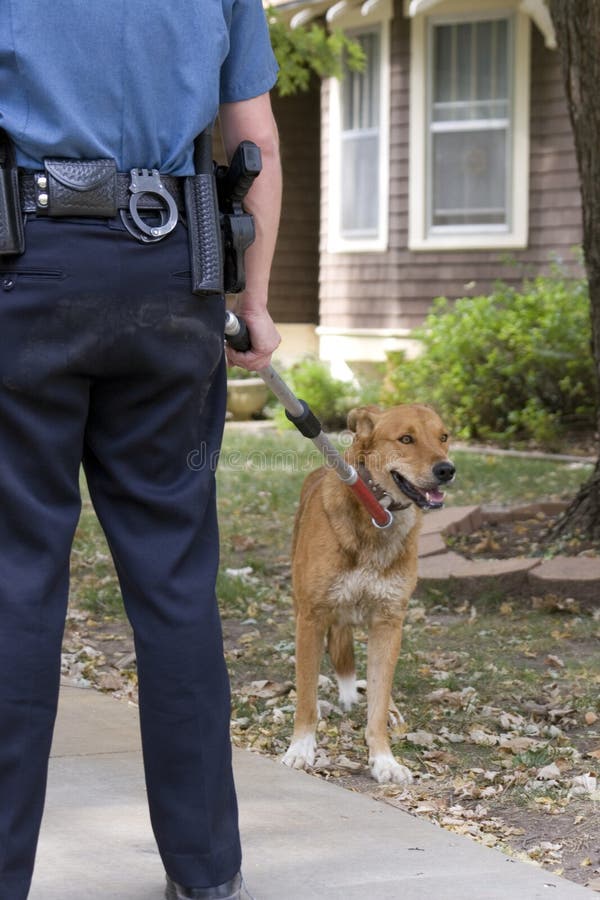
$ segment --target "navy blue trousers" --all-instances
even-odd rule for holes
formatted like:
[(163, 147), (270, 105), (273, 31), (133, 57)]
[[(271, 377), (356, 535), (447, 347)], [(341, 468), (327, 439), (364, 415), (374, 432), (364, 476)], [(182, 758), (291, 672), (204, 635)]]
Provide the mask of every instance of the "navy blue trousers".
[(79, 471), (83, 463), (92, 500), (113, 555), (128, 616), (133, 626), (138, 669), (141, 732), (150, 811), (155, 837), (167, 872), (179, 883), (201, 887), (225, 882), (240, 869), (240, 847), (229, 735), (230, 697), (215, 590), (218, 555), (214, 463), (221, 442), (226, 396), (223, 338), (224, 309), (222, 297), (199, 298), (190, 293), (187, 233), (183, 225), (154, 246), (137, 243), (116, 220), (32, 220), (26, 224), (27, 253), (18, 258), (0, 258), (0, 900), (25, 900), (29, 889), (43, 808), (49, 754), (58, 697), (61, 643), (67, 606), (69, 555), (80, 510)]

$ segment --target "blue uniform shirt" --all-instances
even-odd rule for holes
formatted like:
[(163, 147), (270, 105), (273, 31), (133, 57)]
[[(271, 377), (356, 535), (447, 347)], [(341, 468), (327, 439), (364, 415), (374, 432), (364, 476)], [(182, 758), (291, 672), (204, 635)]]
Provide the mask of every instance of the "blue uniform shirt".
[(114, 158), (120, 172), (135, 167), (159, 168), (162, 172), (178, 175), (191, 174), (193, 138), (215, 119), (220, 103), (249, 99), (271, 90), (278, 75), (261, 0), (0, 0), (0, 125), (14, 138), (19, 166), (40, 169), (43, 157)]

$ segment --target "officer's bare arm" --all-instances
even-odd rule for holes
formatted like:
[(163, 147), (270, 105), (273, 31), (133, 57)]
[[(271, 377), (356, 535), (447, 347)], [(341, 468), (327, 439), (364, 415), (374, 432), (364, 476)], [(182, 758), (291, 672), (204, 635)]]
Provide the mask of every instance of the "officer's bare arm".
[(229, 160), (241, 140), (253, 140), (261, 149), (263, 169), (255, 180), (244, 201), (244, 205), (255, 218), (256, 240), (245, 254), (246, 276), (246, 289), (240, 297), (238, 310), (247, 321), (252, 343), (252, 351), (246, 354), (238, 354), (228, 348), (230, 362), (252, 369), (265, 368), (269, 363), (273, 352), (280, 342), (280, 337), (267, 310), (269, 278), (280, 218), (282, 181), (277, 127), (272, 112), (269, 94), (264, 94), (252, 99), (222, 105), (220, 109), (220, 126), (226, 153)]

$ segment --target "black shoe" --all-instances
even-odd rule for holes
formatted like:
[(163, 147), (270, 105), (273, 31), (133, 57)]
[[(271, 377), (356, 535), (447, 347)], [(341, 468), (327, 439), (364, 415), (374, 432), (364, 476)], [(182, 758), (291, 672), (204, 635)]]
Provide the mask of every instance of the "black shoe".
[(240, 872), (229, 881), (218, 886), (201, 888), (183, 887), (176, 883), (167, 875), (167, 883), (165, 895), (166, 900), (241, 900), (242, 879)]

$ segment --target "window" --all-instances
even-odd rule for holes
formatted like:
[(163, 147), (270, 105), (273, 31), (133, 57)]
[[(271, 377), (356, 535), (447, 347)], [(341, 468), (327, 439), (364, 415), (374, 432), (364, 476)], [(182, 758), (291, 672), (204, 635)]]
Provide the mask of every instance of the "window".
[(505, 229), (510, 225), (510, 200), (507, 189), (510, 179), (510, 160), (511, 90), (509, 64), (509, 20), (501, 19), (481, 22), (431, 25), (431, 86), (429, 150), (431, 198), (428, 206), (430, 231), (462, 228)]
[(411, 74), (411, 138), (410, 245), (413, 249), (445, 249), (526, 246), (527, 237), (529, 58), (529, 23), (526, 17), (511, 10), (449, 17), (419, 17), (413, 21), (413, 70)]
[(379, 180), (380, 100), (381, 35), (378, 30), (354, 37), (365, 52), (366, 64), (364, 72), (346, 72), (340, 87), (341, 101), (341, 146), (340, 157), (342, 186), (353, 186), (352, 190), (342, 190), (340, 209), (340, 236), (345, 239), (377, 237), (379, 221)]
[[(389, 29), (386, 21), (367, 24), (355, 29), (347, 28), (347, 33), (362, 46), (367, 59), (363, 72), (346, 71), (342, 79), (330, 81), (329, 252), (383, 250), (387, 247), (389, 127)], [(343, 21), (343, 26), (354, 23)]]

